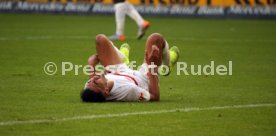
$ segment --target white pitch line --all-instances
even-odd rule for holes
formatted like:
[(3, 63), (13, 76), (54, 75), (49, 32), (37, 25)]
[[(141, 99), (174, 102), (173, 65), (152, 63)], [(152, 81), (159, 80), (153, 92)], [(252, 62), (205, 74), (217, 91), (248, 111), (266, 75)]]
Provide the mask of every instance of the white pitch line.
[(202, 111), (214, 110), (233, 109), (249, 108), (264, 107), (272, 107), (276, 106), (276, 103), (268, 103), (266, 104), (256, 104), (242, 105), (222, 106), (202, 107), (181, 108), (175, 109), (162, 110), (152, 111), (134, 112), (128, 113), (108, 114), (98, 115), (78, 116), (64, 118), (48, 119), (34, 120), (16, 121), (18, 120), (12, 121), (6, 121), (0, 122), (0, 126), (6, 126), (22, 124), (28, 124), (43, 123), (47, 123), (62, 122), (76, 120), (85, 120), (92, 119), (105, 118), (122, 117), (138, 115), (142, 115), (159, 114), (163, 113), (182, 112)]

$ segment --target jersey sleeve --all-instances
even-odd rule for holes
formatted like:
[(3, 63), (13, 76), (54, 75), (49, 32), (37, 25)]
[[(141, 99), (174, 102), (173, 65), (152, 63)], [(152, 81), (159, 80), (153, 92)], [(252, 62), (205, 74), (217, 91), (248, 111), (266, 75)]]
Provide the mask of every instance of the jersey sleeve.
[(150, 99), (150, 93), (146, 90), (137, 86), (133, 86), (135, 85), (129, 87), (129, 92), (127, 96), (127, 101), (149, 101)]

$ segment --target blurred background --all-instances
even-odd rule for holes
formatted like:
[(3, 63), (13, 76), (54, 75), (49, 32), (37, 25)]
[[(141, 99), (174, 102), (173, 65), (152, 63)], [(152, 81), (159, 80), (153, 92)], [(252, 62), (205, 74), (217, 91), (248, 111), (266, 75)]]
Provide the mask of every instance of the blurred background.
[[(139, 13), (148, 15), (171, 16), (185, 16), (208, 17), (243, 17), (274, 18), (276, 15), (276, 0), (127, 0), (135, 6)], [(0, 0), (0, 12), (39, 12), (62, 13), (92, 14), (109, 14), (114, 12), (112, 5), (114, 0)]]

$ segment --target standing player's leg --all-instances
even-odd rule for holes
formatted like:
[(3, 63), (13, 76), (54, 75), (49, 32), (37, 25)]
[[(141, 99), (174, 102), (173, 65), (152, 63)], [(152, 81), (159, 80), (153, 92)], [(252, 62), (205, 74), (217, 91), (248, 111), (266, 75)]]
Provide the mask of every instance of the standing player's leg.
[(149, 22), (143, 19), (143, 18), (134, 7), (133, 5), (128, 2), (125, 2), (126, 8), (127, 6), (127, 10), (126, 14), (135, 21), (139, 28), (138, 31), (137, 35), (137, 39), (141, 39), (145, 34), (146, 30), (149, 28), (150, 24)]
[(123, 2), (119, 3), (118, 3), (114, 5), (115, 13), (116, 30), (116, 33), (108, 38), (111, 40), (117, 40), (124, 41), (125, 39), (124, 33), (125, 19), (126, 11), (127, 7), (126, 9), (126, 4)]
[(98, 56), (98, 58), (101, 64), (105, 67), (109, 65), (114, 65), (123, 63), (123, 59), (124, 57), (108, 38), (104, 35), (102, 34), (100, 34), (96, 36), (96, 49)]

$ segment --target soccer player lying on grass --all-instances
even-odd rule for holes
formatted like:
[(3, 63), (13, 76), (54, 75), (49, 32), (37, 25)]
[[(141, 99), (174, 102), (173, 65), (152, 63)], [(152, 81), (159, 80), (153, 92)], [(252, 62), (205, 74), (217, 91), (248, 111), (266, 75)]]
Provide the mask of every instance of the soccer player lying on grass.
[[(147, 38), (146, 44), (146, 48), (145, 52), (144, 63), (138, 71), (129, 68), (126, 63), (130, 63), (128, 58), (130, 49), (128, 44), (123, 44), (120, 48), (120, 50), (116, 48), (110, 40), (104, 35), (100, 34), (96, 36), (96, 49), (97, 53), (91, 56), (88, 60), (89, 65), (95, 68), (95, 66), (99, 63), (105, 67), (105, 73), (107, 74), (98, 75), (93, 72), (86, 84), (84, 89), (81, 93), (81, 98), (83, 102), (93, 102), (116, 101), (160, 101), (159, 88), (159, 84), (157, 71), (158, 67), (167, 65), (171, 71), (173, 66), (177, 62), (179, 55), (179, 51), (176, 46), (172, 47), (169, 51), (169, 46), (165, 39), (158, 33), (154, 33)], [(155, 67), (152, 66), (153, 63)]]

